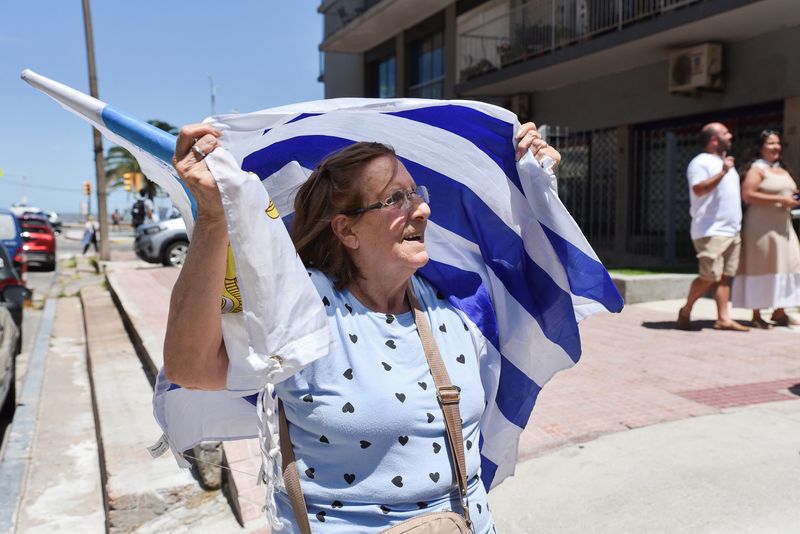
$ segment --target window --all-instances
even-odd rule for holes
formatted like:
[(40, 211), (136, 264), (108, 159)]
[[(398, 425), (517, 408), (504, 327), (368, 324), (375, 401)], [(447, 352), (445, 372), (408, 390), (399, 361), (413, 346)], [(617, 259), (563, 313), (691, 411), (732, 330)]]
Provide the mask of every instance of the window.
[(368, 94), (369, 97), (392, 98), (396, 96), (396, 57), (394, 55), (373, 61), (368, 64), (368, 75), (369, 79)]
[(13, 215), (9, 214), (0, 214), (0, 239), (16, 239), (17, 231)]
[(432, 35), (413, 41), (409, 47), (410, 73), (410, 83), (408, 92), (410, 97), (429, 98), (443, 98), (444, 92), (444, 37), (442, 31)]

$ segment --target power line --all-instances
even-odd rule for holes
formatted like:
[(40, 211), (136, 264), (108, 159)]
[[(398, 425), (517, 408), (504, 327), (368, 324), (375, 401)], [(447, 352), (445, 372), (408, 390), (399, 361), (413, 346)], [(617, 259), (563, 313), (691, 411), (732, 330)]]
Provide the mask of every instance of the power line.
[(74, 188), (66, 188), (49, 186), (37, 185), (26, 182), (10, 180), (0, 179), (0, 185), (3, 184), (15, 185), (27, 188), (40, 189), (56, 191), (75, 193), (82, 194), (79, 185)]

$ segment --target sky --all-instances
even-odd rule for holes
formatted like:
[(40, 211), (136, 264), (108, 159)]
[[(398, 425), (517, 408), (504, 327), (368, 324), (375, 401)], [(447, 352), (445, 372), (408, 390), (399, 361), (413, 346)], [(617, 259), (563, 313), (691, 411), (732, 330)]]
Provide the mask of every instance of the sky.
[[(142, 120), (159, 119), (177, 126), (200, 121), (211, 114), (211, 76), (216, 87), (216, 113), (248, 112), (291, 103), (323, 98), (323, 85), (318, 82), (322, 16), (316, 12), (320, 0), (235, 0), (224, 2), (208, 0), (90, 0), (99, 98), (119, 110)], [(87, 59), (81, 0), (0, 0), (0, 171), (0, 208), (19, 202), (27, 195), (27, 204), (64, 213), (77, 213), (83, 200), (82, 183), (87, 180), (93, 183), (92, 212), (96, 212), (94, 157), (91, 126), (21, 80), (20, 72), (27, 68), (88, 94), (89, 90)], [(123, 212), (133, 200), (121, 190), (108, 196), (109, 214), (116, 208)], [(114, 145), (104, 140), (104, 151)]]

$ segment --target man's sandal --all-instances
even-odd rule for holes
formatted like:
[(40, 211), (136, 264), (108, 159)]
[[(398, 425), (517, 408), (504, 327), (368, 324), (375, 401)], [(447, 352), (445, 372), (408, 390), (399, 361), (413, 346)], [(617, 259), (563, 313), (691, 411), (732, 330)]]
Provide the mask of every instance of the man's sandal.
[(682, 308), (678, 314), (678, 319), (677, 317), (676, 325), (677, 329), (687, 331), (691, 329), (690, 314), (684, 314)]
[(718, 320), (714, 323), (713, 328), (717, 330), (734, 331), (743, 332), (747, 332), (751, 329), (735, 321), (730, 321), (732, 322), (726, 324), (721, 322)]

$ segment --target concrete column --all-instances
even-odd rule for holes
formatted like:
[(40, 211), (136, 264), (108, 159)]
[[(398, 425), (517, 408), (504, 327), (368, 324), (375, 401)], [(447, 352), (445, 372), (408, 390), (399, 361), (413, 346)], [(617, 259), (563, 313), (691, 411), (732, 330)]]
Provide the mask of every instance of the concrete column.
[(396, 97), (406, 97), (406, 74), (408, 70), (406, 63), (406, 46), (405, 31), (400, 31), (395, 37), (396, 76)]
[(615, 257), (620, 257), (626, 253), (627, 244), (629, 201), (630, 182), (632, 173), (631, 129), (629, 125), (617, 126), (617, 141), (618, 145), (617, 162), (617, 178), (615, 186), (615, 216), (613, 249)]
[(795, 96), (784, 99), (784, 113), (783, 136), (784, 149), (783, 154), (784, 160), (795, 175), (795, 179), (800, 171), (800, 96)]
[(444, 45), (444, 66), (445, 70), (444, 85), (444, 99), (450, 99), (455, 98), (455, 91), (457, 63), (457, 18), (456, 3), (454, 2), (447, 6), (445, 10)]
[(325, 98), (352, 97), (363, 97), (365, 88), (364, 75), (364, 60), (362, 54), (337, 53), (325, 52)]

